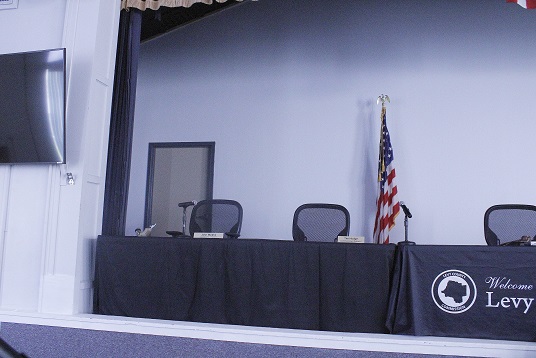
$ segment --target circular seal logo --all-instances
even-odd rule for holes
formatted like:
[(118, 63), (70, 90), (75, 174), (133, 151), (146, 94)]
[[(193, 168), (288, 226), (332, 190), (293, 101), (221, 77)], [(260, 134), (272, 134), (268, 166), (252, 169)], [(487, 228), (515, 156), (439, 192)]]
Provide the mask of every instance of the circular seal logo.
[(455, 314), (461, 313), (467, 311), (474, 303), (477, 295), (476, 286), (472, 278), (464, 272), (457, 270), (448, 270), (439, 274), (435, 279), (432, 285), (431, 294), (436, 305), (442, 310), (448, 313)]

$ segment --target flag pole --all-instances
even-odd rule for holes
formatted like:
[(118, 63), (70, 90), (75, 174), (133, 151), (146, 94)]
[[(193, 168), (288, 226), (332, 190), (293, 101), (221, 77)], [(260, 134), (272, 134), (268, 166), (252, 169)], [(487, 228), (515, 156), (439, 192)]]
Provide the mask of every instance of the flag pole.
[(378, 194), (373, 236), (373, 242), (381, 244), (389, 244), (389, 233), (395, 224), (395, 220), (399, 213), (400, 209), (400, 205), (397, 196), (397, 187), (395, 183), (395, 177), (396, 175), (393, 160), (393, 151), (386, 122), (386, 108), (385, 103), (390, 101), (389, 96), (382, 94), (377, 98), (377, 103), (382, 103), (380, 136), (378, 166)]
[(383, 152), (384, 140), (382, 132), (383, 132), (383, 122), (385, 114), (386, 109), (385, 102), (389, 102), (390, 104), (390, 99), (388, 95), (382, 94), (377, 98), (377, 103), (378, 105), (381, 101), (382, 106), (382, 110), (380, 118), (381, 120), (380, 130), (379, 153), (379, 160), (378, 181), (382, 180), (381, 179), (381, 173), (385, 171), (384, 164), (384, 160), (382, 160)]
[[(411, 218), (412, 216), (408, 209), (402, 201), (396, 204), (403, 209), (404, 215), (404, 241), (398, 242), (398, 245), (415, 245), (415, 242), (408, 240), (408, 218)], [(382, 103), (382, 114), (381, 112), (382, 127), (386, 124), (382, 122), (385, 120), (385, 114), (386, 110), (385, 101), (390, 103), (390, 99), (388, 95), (382, 94), (377, 98), (377, 104)], [(384, 138), (383, 134), (380, 134), (380, 163), (381, 161), (381, 157), (384, 144)], [(380, 168), (379, 172), (385, 170), (385, 168)]]

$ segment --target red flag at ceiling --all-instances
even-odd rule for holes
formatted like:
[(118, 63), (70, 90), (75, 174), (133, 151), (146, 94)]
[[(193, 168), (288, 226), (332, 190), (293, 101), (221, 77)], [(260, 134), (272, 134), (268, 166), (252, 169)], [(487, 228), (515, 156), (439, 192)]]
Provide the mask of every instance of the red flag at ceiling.
[(527, 9), (536, 9), (536, 0), (505, 0), (508, 2), (516, 3), (521, 6)]

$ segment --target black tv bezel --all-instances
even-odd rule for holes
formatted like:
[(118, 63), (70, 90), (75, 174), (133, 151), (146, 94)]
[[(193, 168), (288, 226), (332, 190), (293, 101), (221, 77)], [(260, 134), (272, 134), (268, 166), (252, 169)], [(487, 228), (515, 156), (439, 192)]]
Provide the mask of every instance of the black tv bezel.
[(60, 47), (58, 48), (53, 48), (18, 52), (10, 53), (4, 53), (0, 54), (0, 56), (21, 55), (36, 53), (48, 53), (56, 51), (61, 51), (62, 53), (63, 79), (62, 83), (63, 87), (63, 118), (61, 119), (62, 127), (63, 144), (62, 153), (62, 161), (50, 161), (46, 160), (40, 161), (12, 161), (0, 162), (0, 165), (50, 165), (54, 164), (59, 165), (66, 164), (67, 150), (66, 139), (67, 141), (67, 123), (66, 119), (67, 115), (66, 112), (67, 108), (66, 104), (67, 100), (67, 83), (66, 79), (67, 75), (66, 70), (66, 48)]

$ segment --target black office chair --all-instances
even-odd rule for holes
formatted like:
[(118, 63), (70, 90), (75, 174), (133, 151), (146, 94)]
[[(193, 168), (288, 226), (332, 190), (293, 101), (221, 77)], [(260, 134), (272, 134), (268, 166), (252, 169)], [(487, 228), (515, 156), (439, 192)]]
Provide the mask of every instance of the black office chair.
[(534, 237), (536, 234), (536, 206), (519, 204), (501, 204), (492, 206), (486, 210), (484, 217), (484, 233), (487, 244), (491, 246), (504, 245), (519, 240), (524, 236)]
[(295, 211), (293, 220), (292, 233), (294, 241), (324, 241), (331, 242), (336, 241), (338, 236), (347, 236), (349, 232), (350, 222), (350, 216), (348, 210), (343, 206), (336, 204), (314, 203), (300, 205)]
[(195, 232), (214, 233), (224, 233), (226, 238), (238, 238), (240, 235), (243, 213), (242, 205), (235, 200), (219, 199), (200, 200), (192, 209), (189, 227), (190, 236), (194, 236)]

